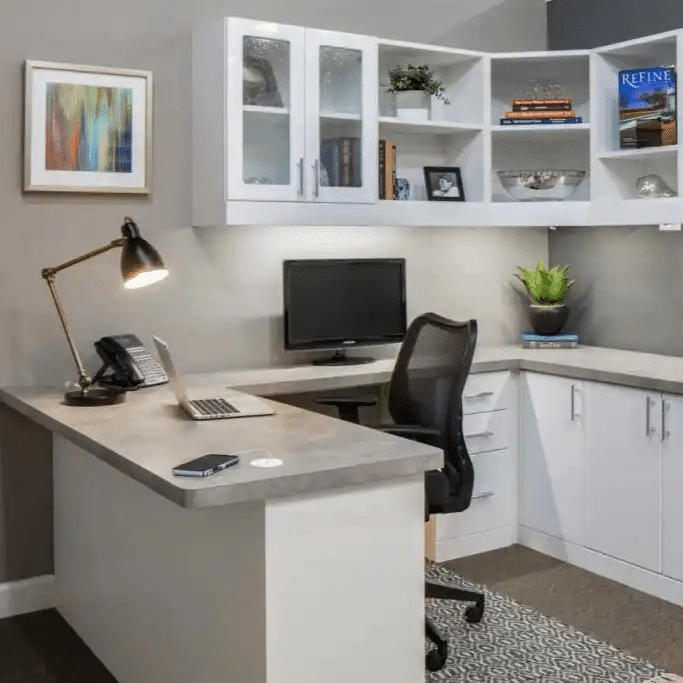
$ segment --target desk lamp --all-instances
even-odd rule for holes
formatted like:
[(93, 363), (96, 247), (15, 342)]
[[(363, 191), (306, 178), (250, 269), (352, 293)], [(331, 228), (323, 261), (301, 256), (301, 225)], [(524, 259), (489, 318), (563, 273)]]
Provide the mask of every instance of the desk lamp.
[(162, 280), (168, 273), (158, 252), (145, 240), (140, 235), (139, 228), (131, 218), (125, 217), (121, 230), (123, 237), (117, 239), (105, 246), (68, 261), (58, 266), (43, 269), (41, 274), (50, 290), (53, 299), (73, 357), (78, 370), (80, 390), (65, 391), (65, 401), (67, 405), (89, 406), (102, 405), (109, 405), (122, 402), (125, 398), (125, 392), (114, 388), (93, 387), (91, 377), (86, 373), (70, 332), (63, 309), (55, 288), (55, 276), (60, 271), (118, 247), (122, 247), (121, 261), (120, 265), (125, 287), (129, 289), (142, 287)]

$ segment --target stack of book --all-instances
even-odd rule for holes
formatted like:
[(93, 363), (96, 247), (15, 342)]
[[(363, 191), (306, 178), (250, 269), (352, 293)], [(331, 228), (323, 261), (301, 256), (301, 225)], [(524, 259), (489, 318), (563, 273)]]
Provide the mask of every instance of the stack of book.
[(333, 187), (361, 187), (361, 137), (339, 137), (323, 139), (320, 146), (321, 161), (326, 173), (326, 180), (321, 184)]
[(512, 111), (506, 112), (505, 117), (500, 119), (500, 125), (556, 124), (561, 123), (583, 123), (583, 118), (576, 115), (572, 107), (572, 98), (540, 98), (536, 99), (512, 99)]
[(395, 198), (394, 193), (394, 189), (396, 177), (396, 145), (390, 141), (385, 139), (379, 139), (379, 145), (378, 168), (378, 175), (379, 199), (392, 200)]
[(574, 348), (578, 347), (578, 334), (574, 333), (563, 333), (551, 335), (543, 335), (530, 332), (525, 332), (521, 334), (522, 340), (522, 346), (525, 348)]

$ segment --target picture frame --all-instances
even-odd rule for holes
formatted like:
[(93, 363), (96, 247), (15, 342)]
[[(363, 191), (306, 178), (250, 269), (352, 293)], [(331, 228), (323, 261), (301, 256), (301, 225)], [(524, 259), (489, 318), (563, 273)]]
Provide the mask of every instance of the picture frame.
[(465, 201), (465, 196), (462, 181), (461, 172), (459, 167), (438, 167), (430, 166), (424, 168), (425, 184), (428, 201)]
[(148, 71), (26, 60), (24, 72), (24, 191), (98, 193), (122, 193), (149, 194), (151, 190), (152, 143), (152, 72)]

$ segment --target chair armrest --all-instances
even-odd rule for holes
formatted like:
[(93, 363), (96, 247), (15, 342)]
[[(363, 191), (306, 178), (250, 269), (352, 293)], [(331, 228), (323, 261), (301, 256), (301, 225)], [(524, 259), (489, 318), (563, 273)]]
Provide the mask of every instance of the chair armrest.
[(437, 447), (442, 447), (439, 442), (440, 436), (440, 431), (435, 428), (416, 425), (404, 425), (389, 424), (385, 425), (372, 426), (375, 428), (384, 432)]

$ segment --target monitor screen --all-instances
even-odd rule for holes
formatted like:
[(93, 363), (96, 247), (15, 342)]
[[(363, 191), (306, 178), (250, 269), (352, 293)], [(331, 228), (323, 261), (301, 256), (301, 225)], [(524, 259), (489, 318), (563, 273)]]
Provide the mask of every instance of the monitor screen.
[(346, 259), (342, 260), (289, 260), (284, 262), (284, 299), (285, 347), (289, 349), (322, 348), (340, 348), (361, 344), (401, 342), (406, 330), (405, 259)]

